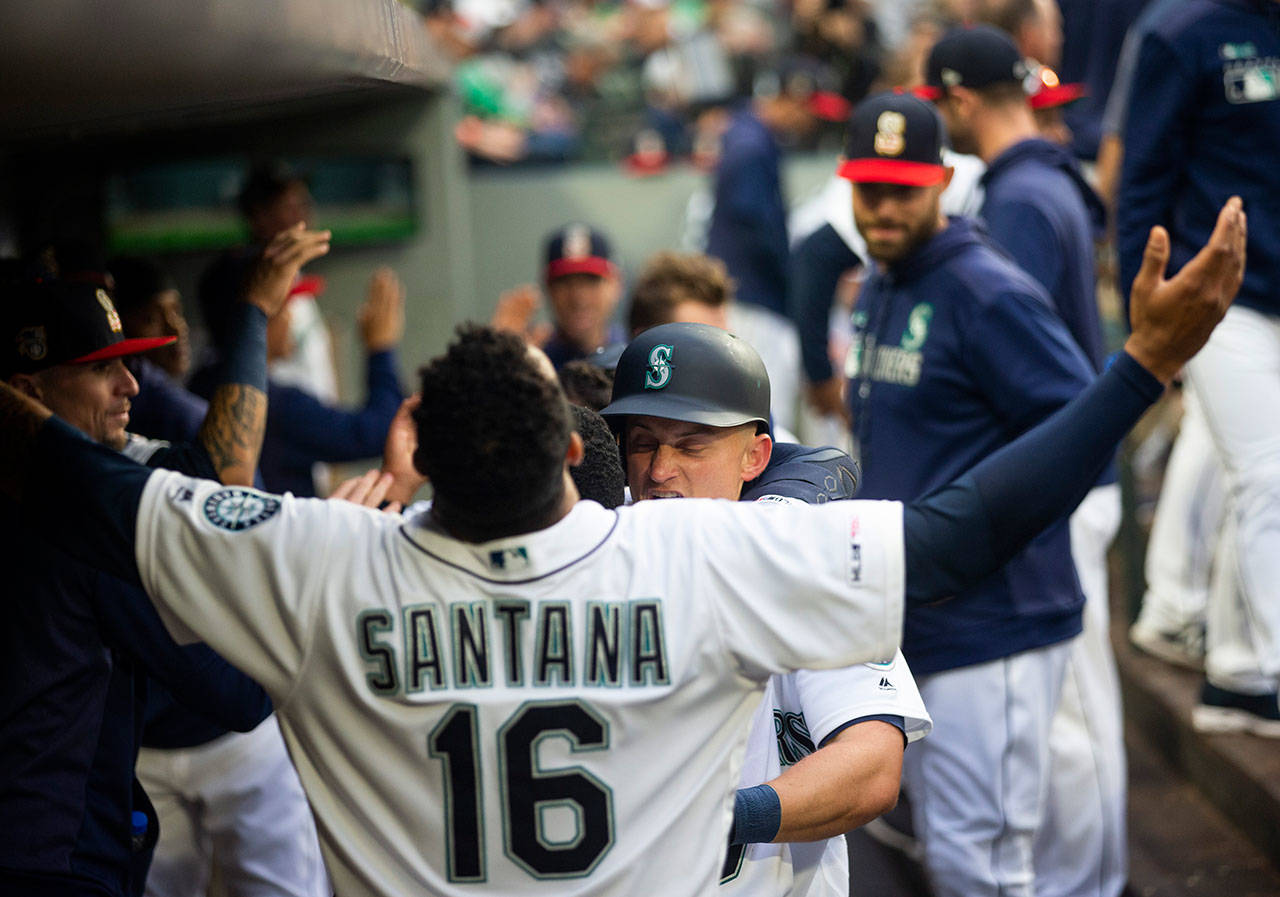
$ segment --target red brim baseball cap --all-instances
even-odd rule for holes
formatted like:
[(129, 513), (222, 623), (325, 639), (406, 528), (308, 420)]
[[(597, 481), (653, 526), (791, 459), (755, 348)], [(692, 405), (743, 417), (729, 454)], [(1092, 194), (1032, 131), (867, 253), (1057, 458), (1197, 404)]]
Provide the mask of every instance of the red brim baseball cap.
[(845, 160), (837, 168), (837, 176), (858, 183), (886, 183), (913, 186), (930, 186), (941, 182), (945, 176), (945, 168), (940, 165), (907, 161), (870, 158)]
[(926, 84), (923, 84), (910, 89), (911, 94), (923, 100), (935, 102), (943, 97), (943, 88)]
[(1076, 101), (1084, 97), (1087, 92), (1087, 86), (1081, 83), (1072, 83), (1043, 87), (1029, 98), (1032, 108), (1037, 110), (1060, 107)]
[(178, 340), (176, 336), (141, 338), (125, 339), (113, 344), (81, 356), (71, 359), (66, 363), (86, 363), (112, 359), (141, 353), (172, 344)]
[(587, 274), (608, 278), (615, 273), (615, 266), (611, 260), (612, 252), (608, 241), (602, 233), (584, 224), (571, 224), (552, 234), (547, 243), (544, 254), (545, 261), (544, 278), (547, 283), (559, 278), (576, 274)]

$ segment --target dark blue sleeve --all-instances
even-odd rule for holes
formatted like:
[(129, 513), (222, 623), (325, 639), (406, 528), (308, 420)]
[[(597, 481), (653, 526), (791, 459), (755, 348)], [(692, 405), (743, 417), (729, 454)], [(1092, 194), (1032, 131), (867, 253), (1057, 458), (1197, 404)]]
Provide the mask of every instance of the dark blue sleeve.
[(1068, 514), (1085, 496), (1111, 458), (1120, 440), (1163, 391), (1163, 385), (1128, 355), (1121, 352), (1114, 364), (1081, 394), (1042, 423), (993, 454), (954, 481), (904, 507), (904, 525), (907, 604), (920, 605), (948, 598), (971, 587), (1001, 567), (1048, 525)]
[(103, 574), (94, 592), (96, 613), (106, 641), (128, 652), (148, 674), (166, 687), (180, 703), (222, 727), (239, 731), (251, 731), (272, 712), (271, 701), (258, 684), (229, 664), (205, 644), (179, 645), (169, 635), (147, 595), (140, 589)]
[(983, 216), (991, 238), (1012, 257), (1015, 262), (1052, 296), (1063, 274), (1063, 256), (1059, 249), (1061, 242), (1043, 211), (1030, 202), (1014, 199), (1006, 199), (996, 203), (987, 202), (983, 208)]
[(870, 721), (878, 721), (887, 723), (896, 727), (902, 734), (905, 748), (907, 741), (905, 719), (901, 716), (886, 714), (876, 714), (850, 720), (836, 728), (824, 738), (819, 747), (823, 747), (832, 741), (838, 734), (855, 725)]
[(834, 374), (828, 353), (828, 344), (830, 313), (839, 281), (844, 272), (860, 266), (861, 261), (829, 223), (804, 239), (792, 252), (791, 271), (790, 317), (796, 324), (800, 341), (803, 369), (809, 382), (818, 383), (828, 379)]
[(1145, 36), (1139, 51), (1133, 83), (1140, 86), (1140, 99), (1130, 105), (1123, 133), (1124, 153), (1120, 186), (1116, 207), (1116, 239), (1119, 267), (1119, 288), (1127, 312), (1128, 298), (1133, 280), (1140, 267), (1150, 229), (1156, 225), (1170, 226), (1173, 204), (1184, 174), (1181, 162), (1186, 158), (1195, 103), (1195, 79), (1177, 53), (1158, 34)]
[(132, 584), (141, 585), (134, 552), (137, 512), (144, 486), (152, 471), (129, 460), (117, 451), (95, 443), (54, 416), (42, 426), (26, 480), (41, 487), (27, 490), (22, 503), (23, 513), (37, 531), (52, 544), (86, 564)]
[(344, 462), (377, 456), (382, 453), (388, 428), (404, 397), (396, 370), (396, 357), (393, 350), (369, 354), (367, 362), (367, 399), (363, 408), (350, 411), (326, 403), (306, 391), (288, 387), (272, 387), (268, 412), (268, 426), (273, 439), (288, 445), (292, 449), (324, 462)]
[(854, 498), (860, 478), (860, 467), (849, 455), (833, 447), (814, 448), (795, 444), (777, 443), (765, 471), (757, 478), (744, 485), (740, 500), (753, 501), (774, 495), (814, 504)]

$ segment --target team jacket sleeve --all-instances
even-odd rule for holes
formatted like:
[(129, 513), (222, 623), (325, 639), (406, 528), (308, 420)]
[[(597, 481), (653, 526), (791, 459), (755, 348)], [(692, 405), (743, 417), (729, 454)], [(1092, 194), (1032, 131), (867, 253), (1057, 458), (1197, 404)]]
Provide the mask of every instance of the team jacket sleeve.
[(1127, 311), (1130, 288), (1139, 269), (1150, 229), (1156, 225), (1169, 226), (1173, 201), (1183, 174), (1180, 162), (1186, 157), (1190, 123), (1195, 100), (1194, 77), (1178, 54), (1158, 34), (1147, 34), (1140, 47), (1132, 84), (1141, 85), (1140, 101), (1130, 105), (1124, 129), (1124, 153), (1116, 213), (1116, 238), (1119, 267), (1119, 287)]
[(250, 731), (271, 713), (272, 704), (260, 685), (230, 665), (204, 644), (179, 646), (167, 632), (150, 600), (140, 589), (103, 574), (94, 593), (97, 615), (110, 642), (125, 649), (149, 675), (161, 683), (188, 709), (225, 728), (240, 731)]
[(958, 478), (904, 508), (904, 530), (907, 604), (916, 605), (945, 599), (974, 585), (1006, 563), (1049, 524), (1071, 512), (1085, 496), (1111, 458), (1119, 441), (1163, 391), (1163, 385), (1128, 355), (1122, 352), (1110, 369), (1062, 409)]
[(364, 406), (356, 410), (348, 410), (325, 403), (306, 391), (290, 388), (272, 389), (269, 426), (274, 436), (281, 438), (290, 445), (325, 462), (344, 462), (381, 455), (389, 425), (404, 397), (398, 378), (394, 351), (371, 353), (367, 360), (367, 398)]
[(828, 669), (869, 661), (886, 661), (895, 655), (901, 636), (903, 573), (901, 547), (901, 505), (896, 502), (844, 501), (812, 506), (784, 502), (702, 502), (698, 518), (691, 520), (698, 541), (693, 582), (712, 604), (718, 633), (743, 674), (753, 678), (800, 669)]
[(834, 374), (828, 352), (829, 319), (837, 285), (843, 273), (860, 265), (859, 259), (830, 224), (826, 224), (803, 240), (793, 251), (791, 261), (792, 288), (789, 297), (791, 304), (790, 315), (797, 326), (805, 375), (809, 382), (816, 383), (829, 379)]
[(164, 471), (149, 480), (140, 502), (137, 523), (137, 562), (143, 586), (171, 634), (180, 642), (202, 640), (233, 665), (258, 681), (279, 704), (290, 692), (308, 649), (324, 571), (334, 565), (316, 564), (316, 558), (339, 558), (343, 549), (332, 538), (344, 526), (333, 519), (346, 511), (363, 511), (355, 506), (273, 495), (242, 487), (229, 487)]
[(983, 212), (991, 239), (1012, 257), (1015, 262), (1051, 295), (1062, 274), (1063, 256), (1052, 227), (1043, 212), (1030, 202), (1016, 200), (986, 206)]

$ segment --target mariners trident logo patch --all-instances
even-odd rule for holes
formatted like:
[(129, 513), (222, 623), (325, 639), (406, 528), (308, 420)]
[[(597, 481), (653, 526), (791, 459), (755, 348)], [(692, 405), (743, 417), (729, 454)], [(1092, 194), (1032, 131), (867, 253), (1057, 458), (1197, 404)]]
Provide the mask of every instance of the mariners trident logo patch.
[(649, 389), (661, 389), (668, 385), (672, 375), (672, 368), (671, 359), (674, 348), (670, 345), (660, 344), (653, 347), (648, 356), (648, 365), (646, 369), (644, 388)]

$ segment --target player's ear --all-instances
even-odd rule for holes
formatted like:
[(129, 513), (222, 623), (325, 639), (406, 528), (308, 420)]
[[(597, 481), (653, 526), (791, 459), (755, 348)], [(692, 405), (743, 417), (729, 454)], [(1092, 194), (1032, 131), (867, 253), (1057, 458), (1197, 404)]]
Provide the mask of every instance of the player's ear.
[(744, 454), (742, 477), (744, 482), (752, 480), (759, 476), (766, 468), (771, 457), (772, 449), (772, 438), (766, 433), (759, 433), (753, 437)]
[(566, 451), (566, 461), (569, 467), (575, 467), (580, 465), (584, 459), (585, 455), (585, 447), (581, 435), (574, 430), (570, 435), (569, 445)]

